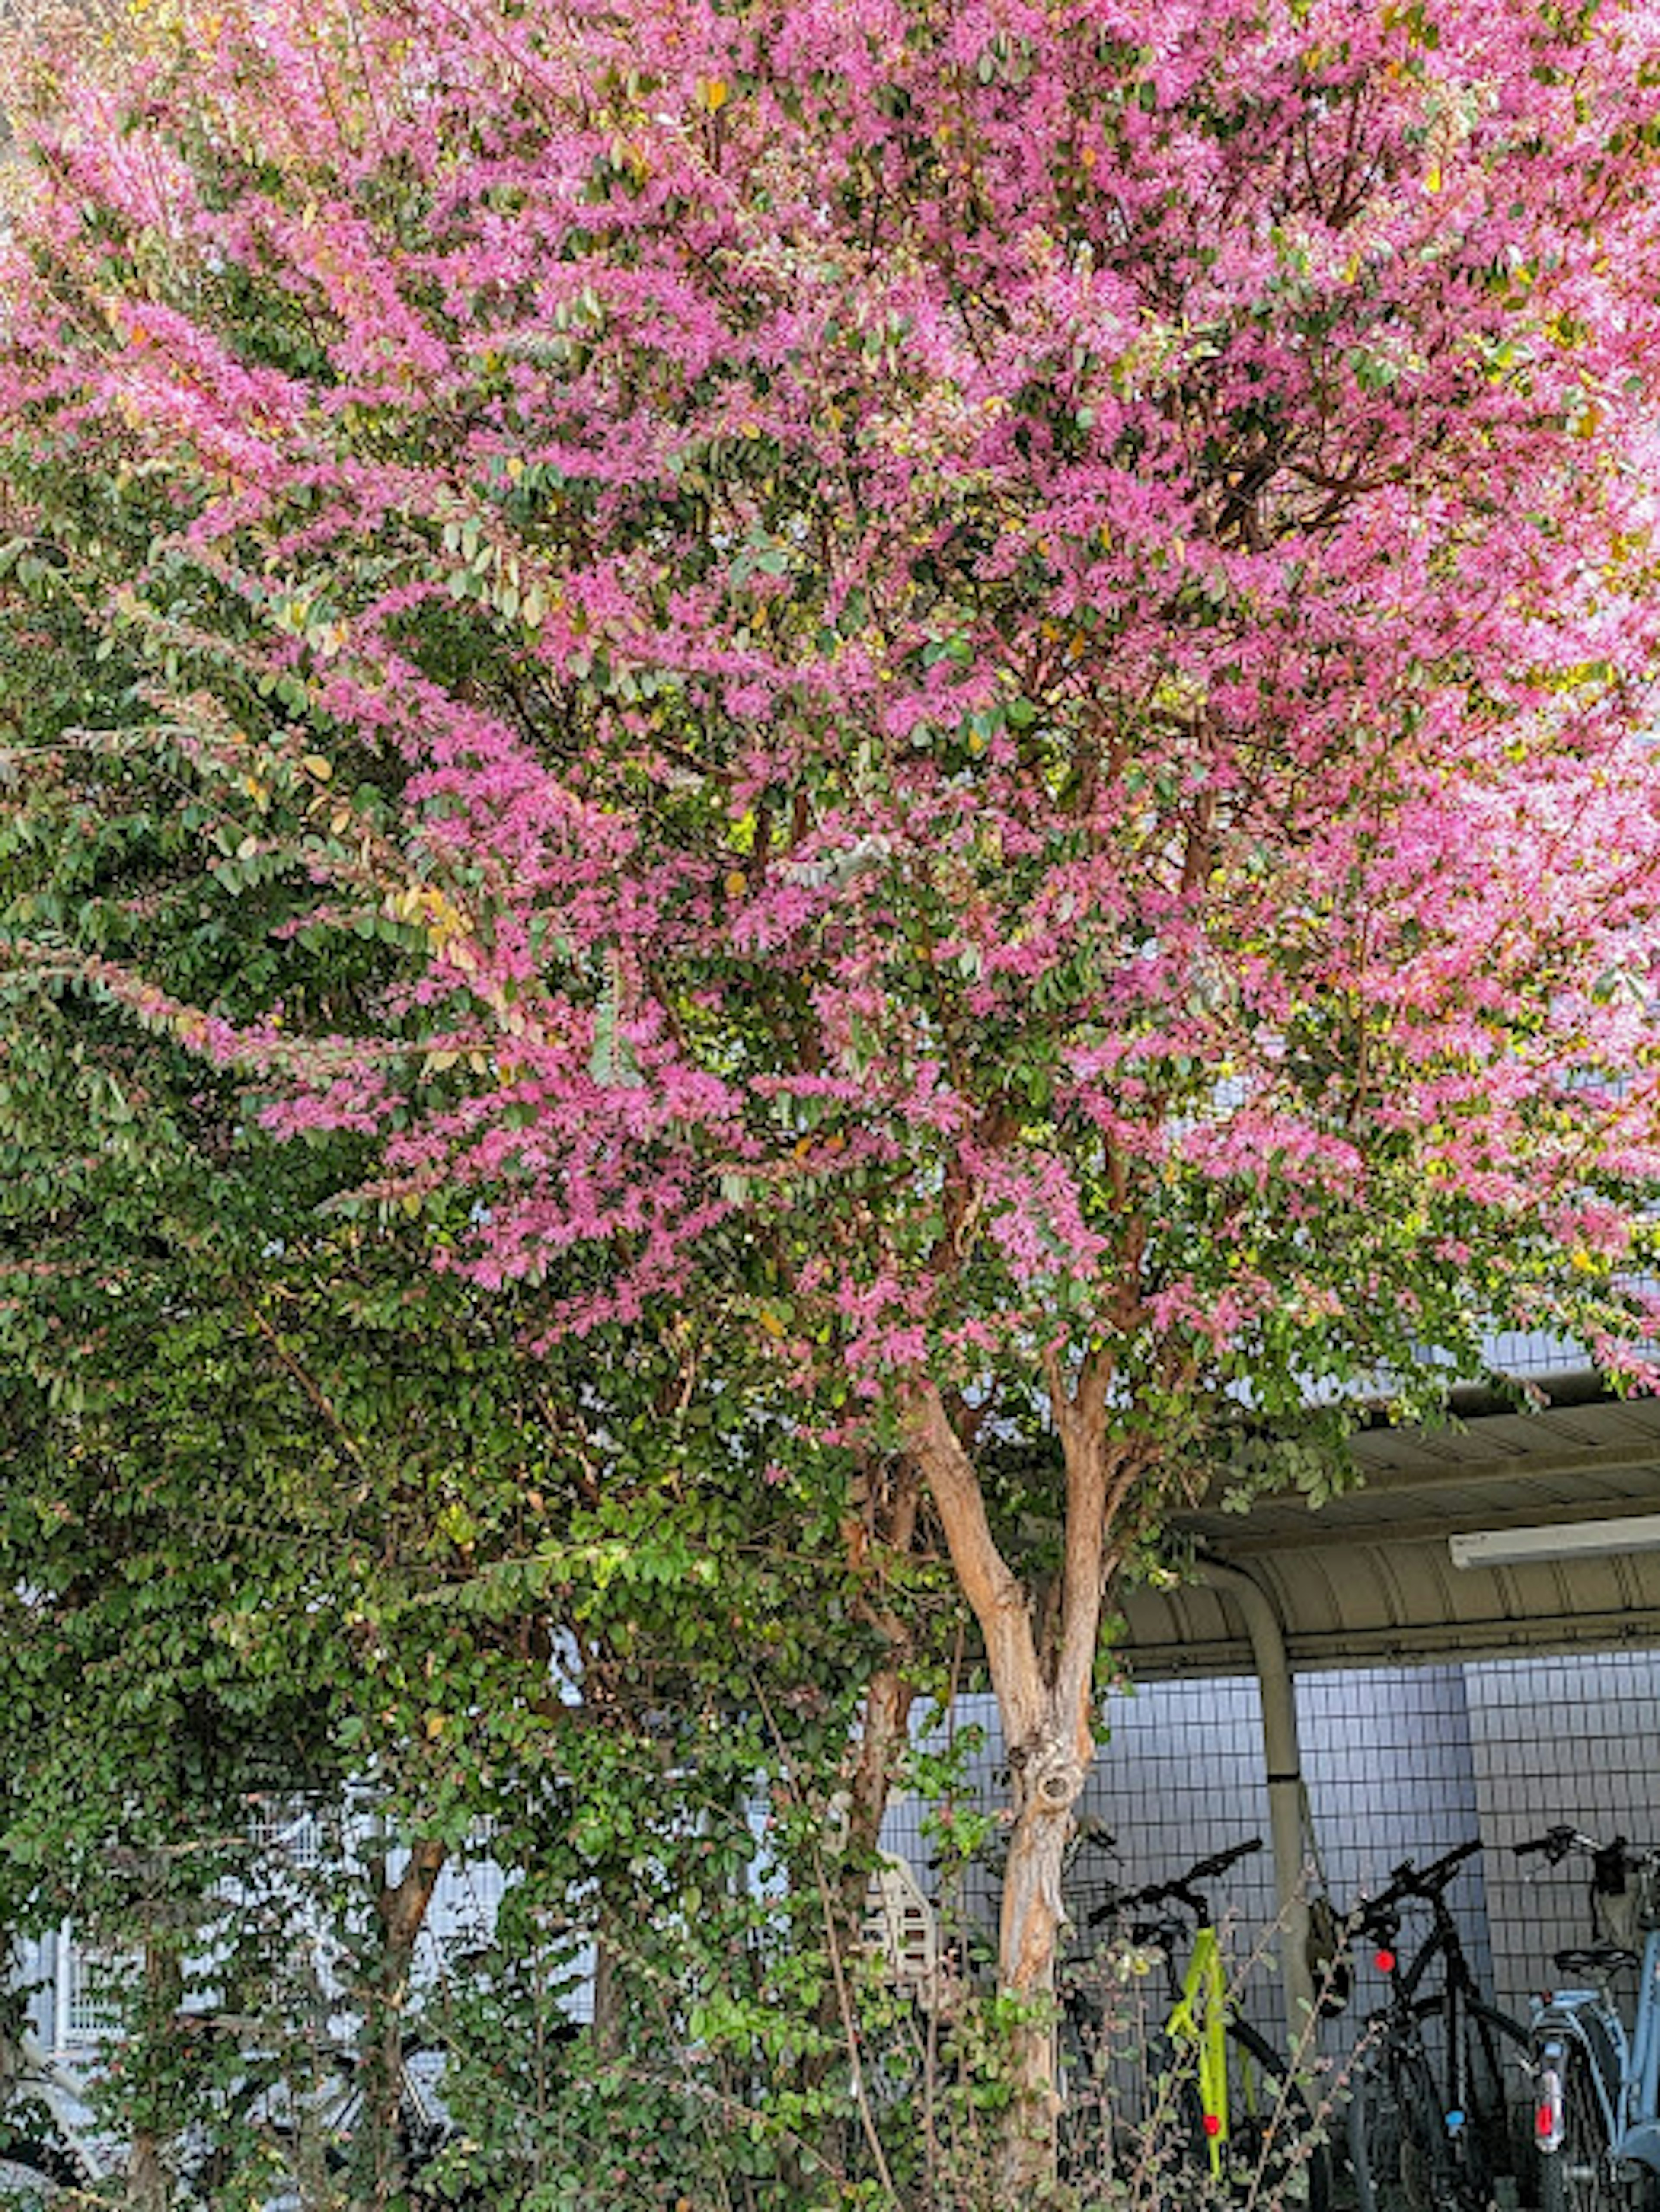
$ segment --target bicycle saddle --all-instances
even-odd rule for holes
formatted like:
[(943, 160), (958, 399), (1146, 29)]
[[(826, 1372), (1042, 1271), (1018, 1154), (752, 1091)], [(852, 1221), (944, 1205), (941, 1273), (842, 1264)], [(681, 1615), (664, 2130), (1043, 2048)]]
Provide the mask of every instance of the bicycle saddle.
[(1560, 1972), (1602, 1975), (1628, 1968), (1635, 1968), (1641, 1963), (1638, 1953), (1610, 1942), (1598, 1942), (1590, 1946), (1565, 1948), (1553, 1954), (1554, 1963)]

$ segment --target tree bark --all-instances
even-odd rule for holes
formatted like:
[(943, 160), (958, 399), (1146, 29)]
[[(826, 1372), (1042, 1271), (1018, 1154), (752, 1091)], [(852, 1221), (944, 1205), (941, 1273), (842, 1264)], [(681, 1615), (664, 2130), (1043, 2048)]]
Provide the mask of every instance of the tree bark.
[(1055, 1368), (1049, 1376), (1052, 1411), (1066, 1465), (1066, 1514), (1059, 1624), (1048, 1649), (1040, 1647), (1027, 1592), (1000, 1553), (990, 1525), (979, 1476), (934, 1386), (919, 1385), (908, 1412), (909, 1437), (937, 1510), (958, 1580), (982, 1632), (1012, 1778), (1013, 1822), (1002, 1894), (999, 1936), (999, 1990), (1020, 2002), (1008, 2058), (1015, 2089), (998, 2148), (999, 2194), (1013, 2204), (1040, 2192), (1056, 2178), (1058, 2100), (1054, 2021), (1056, 1954), (1065, 1917), (1061, 1884), (1065, 1849), (1093, 1756), (1092, 1704), (1111, 1519), (1128, 1481), (1128, 1461), (1107, 1443), (1104, 1418), (1108, 1371), (1090, 1362), (1071, 1388)]
[(155, 2104), (158, 2084), (155, 2077), (159, 2049), (176, 2038), (175, 2020), (183, 1995), (183, 1975), (176, 1943), (150, 1930), (146, 1933), (143, 1951), (145, 1993), (143, 2062), (148, 2074), (143, 2123), (135, 2129), (128, 2163), (127, 2188), (135, 2212), (167, 2212), (171, 2200), (171, 2179)]
[(896, 1761), (908, 1740), (908, 1722), (915, 1695), (915, 1688), (896, 1665), (885, 1665), (873, 1673), (867, 1687), (858, 1753), (849, 1784), (845, 1867), (840, 1886), (842, 1894), (838, 1940), (856, 1936), (863, 1918), (872, 1861), (878, 1847)]
[(864, 1704), (858, 1750), (849, 1782), (846, 1868), (838, 1889), (842, 1893), (836, 1940), (856, 1939), (864, 1911), (869, 1865), (879, 1842), (897, 1757), (908, 1741), (908, 1722), (916, 1692), (906, 1676), (910, 1640), (906, 1623), (884, 1597), (880, 1586), (885, 1559), (908, 1558), (915, 1547), (922, 1471), (914, 1461), (899, 1466), (885, 1493), (872, 1500), (870, 1540), (866, 1542), (854, 1528), (846, 1531), (851, 1563), (872, 1569), (872, 1583), (860, 1600), (864, 1613), (883, 1638), (887, 1655), (870, 1679)]
[[(825, 1881), (826, 1941), (831, 1953), (831, 1975), (819, 2006), (819, 2024), (830, 2036), (853, 2033), (846, 2013), (848, 1961), (862, 1932), (871, 1875), (897, 1759), (908, 1741), (908, 1723), (916, 1692), (905, 1674), (909, 1643), (905, 1623), (879, 1594), (882, 1555), (907, 1557), (914, 1547), (921, 1489), (921, 1470), (912, 1462), (901, 1467), (886, 1494), (873, 1500), (871, 1528), (850, 1523), (845, 1531), (851, 1564), (872, 1568), (879, 1589), (864, 1598), (865, 1612), (887, 1645), (888, 1656), (869, 1677), (855, 1753), (847, 1786), (847, 1824), (839, 1863)], [(829, 2050), (808, 2056), (802, 2068), (803, 2082), (810, 2088), (823, 2083), (834, 2057)]]
[(608, 1907), (601, 1905), (595, 1932), (593, 1993), (592, 2049), (595, 2060), (608, 2064), (620, 2057), (622, 2050), (622, 1990), (613, 1918)]
[(372, 2212), (384, 2212), (404, 2180), (399, 2115), (402, 2092), (404, 2019), (415, 1948), (447, 1850), (441, 1840), (428, 1838), (414, 1841), (404, 1871), (396, 1884), (387, 1882), (384, 1859), (374, 1863), (377, 1917), (380, 1931), (380, 1954), (368, 1988), (364, 2028), (363, 2164), (360, 2166)]
[[(855, 2059), (857, 2027), (849, 1998), (851, 1956), (862, 1932), (873, 1860), (885, 1812), (896, 1756), (907, 1740), (907, 1722), (915, 1692), (896, 1666), (879, 1668), (867, 1686), (856, 1757), (848, 1790), (847, 1826), (839, 1856), (822, 1873), (820, 1883), (830, 1970), (816, 2012), (824, 2045), (804, 2053), (798, 2069), (801, 2086), (810, 2095), (829, 2079), (839, 2053)], [(784, 2179), (802, 2193), (810, 2177), (793, 2146), (785, 2153)]]

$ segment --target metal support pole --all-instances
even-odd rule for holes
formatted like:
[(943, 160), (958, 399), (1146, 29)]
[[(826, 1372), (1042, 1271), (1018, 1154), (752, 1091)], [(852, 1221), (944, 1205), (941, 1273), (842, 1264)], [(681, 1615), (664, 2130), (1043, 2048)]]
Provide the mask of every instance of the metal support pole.
[(1308, 1959), (1309, 1913), (1306, 1886), (1303, 1784), (1293, 1681), (1280, 1616), (1268, 1594), (1249, 1574), (1224, 1563), (1201, 1560), (1200, 1570), (1204, 1580), (1234, 1601), (1244, 1621), (1260, 1684), (1271, 1838), (1280, 1922), (1281, 1971), (1286, 2008), (1288, 2047), (1296, 2051), (1313, 2017), (1315, 1994)]

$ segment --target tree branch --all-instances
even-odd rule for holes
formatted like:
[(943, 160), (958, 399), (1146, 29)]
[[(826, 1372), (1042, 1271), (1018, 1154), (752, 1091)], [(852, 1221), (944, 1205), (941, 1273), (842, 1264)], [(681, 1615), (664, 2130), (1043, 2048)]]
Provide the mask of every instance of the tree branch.
[(1003, 1707), (1006, 1736), (1014, 1745), (1042, 1725), (1044, 1700), (1036, 1644), (1023, 1587), (1003, 1558), (992, 1533), (979, 1476), (953, 1429), (938, 1389), (927, 1381), (914, 1386), (904, 1416), (908, 1445), (925, 1476), (946, 1535), (954, 1569), (982, 1632), (994, 1687)]

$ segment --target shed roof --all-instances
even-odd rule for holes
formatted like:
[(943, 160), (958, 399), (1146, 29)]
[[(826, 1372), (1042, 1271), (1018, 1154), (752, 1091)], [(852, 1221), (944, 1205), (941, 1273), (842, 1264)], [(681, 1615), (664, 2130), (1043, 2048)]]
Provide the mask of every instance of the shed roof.
[[(1209, 1556), (1250, 1572), (1278, 1605), (1292, 1665), (1303, 1668), (1660, 1644), (1660, 1551), (1616, 1553), (1498, 1566), (1454, 1567), (1447, 1540), (1460, 1533), (1591, 1522), (1660, 1511), (1660, 1400), (1611, 1401), (1595, 1377), (1578, 1372), (1543, 1379), (1541, 1411), (1520, 1413), (1484, 1393), (1462, 1393), (1454, 1425), (1433, 1431), (1381, 1426), (1360, 1433), (1351, 1446), (1364, 1481), (1316, 1509), (1300, 1494), (1265, 1497), (1242, 1516), (1209, 1504), (1180, 1516), (1175, 1525)], [(1136, 1590), (1124, 1601), (1130, 1668), (1140, 1677), (1250, 1672), (1252, 1652), (1238, 1613), (1225, 1596), (1197, 1583), (1165, 1591)]]

